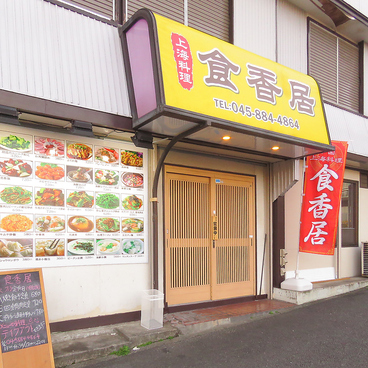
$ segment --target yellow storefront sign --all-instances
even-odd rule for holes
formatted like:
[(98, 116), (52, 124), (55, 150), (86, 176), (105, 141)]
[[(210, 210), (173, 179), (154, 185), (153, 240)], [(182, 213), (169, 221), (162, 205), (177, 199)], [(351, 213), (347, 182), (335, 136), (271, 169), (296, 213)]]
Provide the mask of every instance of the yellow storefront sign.
[(158, 36), (160, 57), (165, 100), (165, 105), (233, 123), (237, 123), (302, 139), (325, 144), (330, 144), (319, 88), (316, 82), (313, 78), (208, 35), (155, 14)]

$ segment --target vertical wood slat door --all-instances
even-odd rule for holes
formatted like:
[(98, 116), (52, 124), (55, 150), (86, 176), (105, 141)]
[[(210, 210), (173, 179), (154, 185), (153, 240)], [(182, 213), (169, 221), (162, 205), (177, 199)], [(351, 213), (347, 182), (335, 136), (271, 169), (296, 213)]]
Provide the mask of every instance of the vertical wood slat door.
[(185, 175), (168, 174), (166, 182), (165, 218), (166, 240), (166, 302), (170, 305), (210, 300), (210, 207), (210, 182), (209, 178), (197, 177)]
[(213, 242), (211, 259), (212, 269), (212, 277), (211, 282), (212, 296), (212, 300), (238, 297), (255, 294), (255, 254), (254, 237), (255, 227), (254, 188), (254, 179), (250, 177), (246, 177), (240, 181), (217, 176), (217, 180), (215, 179), (213, 200), (215, 208), (215, 213), (218, 219), (218, 239)]
[[(255, 295), (255, 247), (253, 240), (255, 225), (255, 217), (254, 178), (227, 174), (190, 169), (174, 168), (183, 174), (167, 171), (165, 182), (165, 229), (166, 245), (165, 250), (166, 302), (171, 305), (229, 298), (251, 295)], [(217, 217), (218, 225), (218, 239), (214, 240), (212, 231), (213, 217), (214, 213)]]

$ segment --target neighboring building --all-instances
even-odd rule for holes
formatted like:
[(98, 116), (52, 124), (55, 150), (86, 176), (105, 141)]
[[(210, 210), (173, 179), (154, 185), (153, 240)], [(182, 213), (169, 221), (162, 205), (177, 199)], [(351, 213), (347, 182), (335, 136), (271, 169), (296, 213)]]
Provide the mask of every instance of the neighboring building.
[[(186, 303), (189, 310), (199, 303), (225, 303), (229, 301), (271, 297), (284, 279), (293, 277), (298, 266), (301, 276), (311, 281), (333, 280), (361, 275), (361, 244), (368, 240), (368, 229), (363, 225), (368, 217), (364, 204), (368, 197), (367, 103), (364, 98), (367, 87), (368, 6), (363, 1), (319, 0), (146, 1), (134, 0), (65, 1), (51, 0), (1, 0), (0, 9), (0, 159), (3, 168), (11, 159), (22, 160), (14, 171), (6, 169), (0, 177), (1, 221), (0, 270), (42, 267), (51, 329), (55, 331), (139, 319), (142, 291), (153, 288), (163, 291), (168, 311)], [(241, 112), (237, 103), (233, 122), (223, 116), (228, 107), (223, 100), (214, 98), (215, 114), (209, 114), (209, 106), (201, 106), (202, 96), (192, 101), (175, 93), (179, 82), (162, 74), (167, 64), (154, 61), (150, 73), (144, 69), (159, 44), (161, 55), (172, 51), (155, 32), (155, 22), (163, 29), (172, 25), (163, 18), (147, 15), (149, 20), (138, 33), (147, 43), (124, 44), (124, 36), (135, 23), (129, 20), (140, 8), (148, 8), (157, 14), (211, 35), (207, 44), (216, 46), (192, 55), (207, 82), (202, 95), (219, 87), (217, 78), (207, 70), (211, 62), (225, 60), (228, 74), (223, 83), (230, 96), (241, 95), (231, 78), (239, 74), (241, 67), (217, 49), (217, 43), (237, 57), (244, 52), (252, 59), (248, 71), (255, 79), (259, 71), (253, 61), (267, 58), (264, 65), (276, 65), (286, 76), (313, 76), (320, 86), (328, 129), (324, 129), (323, 109), (314, 129), (309, 128), (308, 135), (298, 137), (295, 118), (286, 119), (291, 131), (280, 131), (276, 117), (271, 128), (257, 127), (263, 113), (251, 107), (240, 115), (260, 116), (247, 125), (236, 121)], [(349, 142), (337, 241), (334, 257), (298, 252), (300, 211), (303, 179), (303, 157), (330, 149), (330, 139)], [(2, 193), (7, 188), (13, 195), (20, 186), (33, 200), (6, 200)], [(21, 228), (3, 227), (7, 219), (16, 219)], [(188, 77), (179, 87), (190, 92), (192, 80)], [(147, 134), (135, 134), (138, 148), (130, 140), (138, 126)], [(285, 268), (280, 263), (281, 249), (287, 251)], [(273, 92), (279, 99), (286, 98), (278, 86)], [(169, 142), (180, 134), (180, 139), (172, 148)], [(161, 158), (165, 158), (162, 172), (158, 171)], [(248, 85), (255, 90), (256, 82), (249, 80)], [(225, 133), (231, 137), (227, 142), (222, 139)], [(8, 241), (19, 243), (10, 248)], [(310, 122), (315, 124), (317, 112)], [(273, 151), (276, 142), (280, 149)]]

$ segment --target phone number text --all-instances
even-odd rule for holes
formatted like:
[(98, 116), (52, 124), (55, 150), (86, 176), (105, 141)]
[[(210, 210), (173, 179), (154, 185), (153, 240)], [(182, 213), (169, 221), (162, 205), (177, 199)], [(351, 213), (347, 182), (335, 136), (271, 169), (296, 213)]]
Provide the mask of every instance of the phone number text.
[(300, 130), (299, 122), (290, 117), (285, 116), (280, 114), (276, 116), (272, 112), (268, 112), (264, 110), (256, 109), (252, 110), (251, 106), (240, 104), (234, 101), (230, 102), (230, 103), (225, 100), (214, 98), (213, 99), (215, 103), (215, 107), (224, 110), (231, 111), (236, 114), (241, 114), (250, 118), (254, 118), (259, 121), (269, 122), (273, 124), (277, 123), (284, 127)]

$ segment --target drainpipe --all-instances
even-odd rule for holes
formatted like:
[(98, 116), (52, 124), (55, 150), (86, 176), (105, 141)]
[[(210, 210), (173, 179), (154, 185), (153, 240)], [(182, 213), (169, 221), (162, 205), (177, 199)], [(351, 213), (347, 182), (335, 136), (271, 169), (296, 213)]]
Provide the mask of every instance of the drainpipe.
[(194, 127), (175, 136), (166, 147), (157, 164), (157, 165), (153, 182), (152, 194), (152, 198), (150, 199), (152, 203), (153, 227), (153, 278), (152, 282), (153, 286), (153, 290), (158, 288), (158, 203), (157, 198), (159, 177), (164, 163), (165, 158), (171, 149), (177, 142), (186, 137), (211, 125), (212, 124), (208, 121), (205, 122)]

